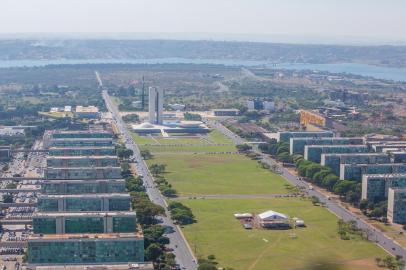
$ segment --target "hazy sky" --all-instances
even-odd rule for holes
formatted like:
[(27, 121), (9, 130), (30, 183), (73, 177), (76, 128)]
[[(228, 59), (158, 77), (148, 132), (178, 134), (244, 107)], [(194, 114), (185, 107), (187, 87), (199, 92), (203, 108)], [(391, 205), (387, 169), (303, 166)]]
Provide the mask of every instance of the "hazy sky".
[(123, 32), (146, 33), (204, 33), (217, 34), (222, 33), (241, 34), (294, 36), (304, 38), (345, 38), (368, 39), (384, 41), (406, 41), (406, 0), (0, 0), (0, 33), (65, 32), (87, 32), (108, 33)]

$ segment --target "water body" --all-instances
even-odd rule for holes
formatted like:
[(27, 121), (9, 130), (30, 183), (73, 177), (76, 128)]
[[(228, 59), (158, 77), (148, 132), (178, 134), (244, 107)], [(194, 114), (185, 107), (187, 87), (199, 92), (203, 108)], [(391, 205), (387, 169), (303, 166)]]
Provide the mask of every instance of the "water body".
[(377, 78), (378, 79), (401, 81), (406, 82), (406, 68), (394, 68), (384, 67), (362, 64), (347, 63), (335, 64), (281, 64), (275, 65), (271, 62), (265, 61), (234, 60), (220, 59), (196, 59), (174, 58), (160, 58), (156, 59), (66, 59), (44, 60), (0, 60), (0, 68), (23, 67), (39, 67), (49, 65), (76, 64), (216, 64), (230, 66), (245, 66), (247, 67), (260, 66), (279, 69), (300, 70), (311, 70), (324, 71), (334, 73), (346, 73)]

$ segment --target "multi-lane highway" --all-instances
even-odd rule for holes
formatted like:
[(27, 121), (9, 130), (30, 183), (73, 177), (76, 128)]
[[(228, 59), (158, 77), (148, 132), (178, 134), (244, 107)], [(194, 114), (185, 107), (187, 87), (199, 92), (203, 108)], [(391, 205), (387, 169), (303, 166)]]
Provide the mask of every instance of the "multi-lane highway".
[[(155, 187), (153, 178), (149, 171), (145, 162), (142, 158), (138, 147), (134, 142), (125, 124), (122, 120), (116, 105), (112, 101), (106, 90), (102, 91), (103, 98), (115, 124), (121, 134), (127, 148), (132, 150), (134, 153), (134, 159), (136, 168), (139, 175), (142, 175), (143, 181), (148, 195), (151, 201), (156, 204), (162, 206), (166, 209), (167, 204), (159, 190)], [(197, 262), (191, 249), (178, 226), (177, 227), (170, 218), (169, 212), (166, 210), (166, 217), (158, 217), (162, 221), (162, 225), (169, 229), (167, 236), (170, 240), (168, 248), (173, 249), (173, 252), (176, 256), (176, 260), (182, 269), (193, 270), (197, 270)], [(100, 76), (97, 77), (101, 86), (101, 81)]]
[[(393, 240), (389, 238), (369, 224), (362, 218), (349, 211), (337, 202), (331, 200), (324, 194), (310, 187), (310, 185), (300, 179), (285, 168), (277, 164), (275, 160), (264, 154), (255, 147), (254, 146), (253, 151), (260, 155), (263, 162), (271, 166), (277, 166), (282, 175), (287, 181), (296, 186), (303, 188), (307, 192), (309, 196), (315, 196), (319, 199), (321, 203), (325, 204), (326, 208), (339, 217), (346, 221), (355, 221), (358, 227), (366, 232), (370, 240), (375, 242), (388, 252), (394, 255), (399, 255), (406, 259), (406, 250)], [(206, 123), (213, 128), (215, 128), (229, 138), (236, 144), (241, 144), (246, 143), (246, 141), (228, 129), (223, 125), (217, 121), (205, 119)]]

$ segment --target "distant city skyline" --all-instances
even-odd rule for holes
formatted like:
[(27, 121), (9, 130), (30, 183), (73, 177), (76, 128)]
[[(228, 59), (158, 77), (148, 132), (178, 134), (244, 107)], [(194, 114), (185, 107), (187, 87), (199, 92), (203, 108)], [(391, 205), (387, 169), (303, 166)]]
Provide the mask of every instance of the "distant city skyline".
[[(39, 32), (44, 37), (54, 32), (58, 35), (70, 33), (70, 36), (118, 38), (145, 38), (190, 39), (238, 40), (297, 43), (406, 44), (406, 17), (404, 13), (406, 9), (406, 1), (402, 0), (328, 0), (249, 0), (170, 0), (58, 0), (3, 0), (0, 4), (0, 38), (9, 37), (27, 37)], [(95, 33), (90, 35), (85, 33)]]

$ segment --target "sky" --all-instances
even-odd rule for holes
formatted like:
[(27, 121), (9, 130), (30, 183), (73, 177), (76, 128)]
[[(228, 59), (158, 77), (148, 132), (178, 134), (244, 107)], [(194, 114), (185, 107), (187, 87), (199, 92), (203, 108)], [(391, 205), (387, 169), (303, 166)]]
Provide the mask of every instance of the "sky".
[(134, 33), (139, 37), (198, 39), (202, 38), (209, 39), (266, 39), (316, 42), (331, 41), (344, 42), (348, 41), (381, 42), (406, 42), (406, 0), (0, 0), (0, 34), (25, 33), (109, 33), (113, 36), (119, 33)]

